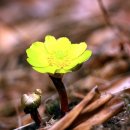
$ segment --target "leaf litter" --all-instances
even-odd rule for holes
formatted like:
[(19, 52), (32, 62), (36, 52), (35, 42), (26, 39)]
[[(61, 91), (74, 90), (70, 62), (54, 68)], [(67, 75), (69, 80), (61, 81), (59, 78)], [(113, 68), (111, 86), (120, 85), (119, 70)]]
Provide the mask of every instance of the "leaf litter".
[[(122, 33), (116, 35), (114, 30), (106, 24), (102, 13), (96, 0), (93, 1), (93, 7), (90, 0), (85, 3), (81, 0), (73, 1), (75, 0), (59, 2), (58, 0), (53, 2), (49, 0), (48, 2), (34, 0), (22, 1), (17, 1), (13, 0), (7, 1), (2, 0), (0, 4), (0, 59), (0, 129), (5, 130), (13, 129), (22, 126), (24, 126), (32, 121), (29, 115), (24, 115), (20, 102), (20, 98), (23, 93), (31, 92), (37, 88), (41, 88), (43, 92), (42, 103), (39, 109), (40, 114), (45, 118), (42, 129), (58, 130), (59, 128), (69, 130), (92, 129), (96, 130), (111, 129), (123, 130), (130, 129), (130, 114), (129, 110), (130, 98), (130, 56), (129, 52), (130, 48), (129, 36), (130, 32), (129, 28), (130, 22), (129, 16), (130, 10), (130, 4), (129, 0), (124, 1), (120, 0), (110, 1), (109, 0), (103, 1), (107, 10), (112, 23), (120, 28)], [(25, 50), (31, 43), (37, 40), (43, 41), (43, 37), (47, 34), (52, 34), (57, 37), (66, 36), (70, 38), (74, 42), (86, 41), (89, 48), (93, 50), (93, 56), (89, 61), (85, 63), (80, 70), (66, 75), (64, 76), (63, 80), (68, 92), (69, 102), (73, 103), (72, 108), (65, 117), (61, 118), (53, 119), (54, 115), (50, 115), (45, 112), (46, 110), (45, 104), (48, 99), (56, 101), (58, 100), (58, 96), (53, 88), (53, 86), (50, 81), (48, 75), (44, 75), (34, 72), (26, 62)], [(46, 14), (38, 11), (39, 8), (41, 11), (46, 4), (45, 10)], [(82, 11), (75, 16), (73, 12), (81, 10)], [(122, 42), (118, 36), (121, 35)], [(96, 92), (94, 87), (97, 85)], [(84, 4), (84, 10), (82, 13), (83, 7)], [(25, 10), (22, 10), (24, 6)], [(86, 104), (89, 99), (90, 101)]]

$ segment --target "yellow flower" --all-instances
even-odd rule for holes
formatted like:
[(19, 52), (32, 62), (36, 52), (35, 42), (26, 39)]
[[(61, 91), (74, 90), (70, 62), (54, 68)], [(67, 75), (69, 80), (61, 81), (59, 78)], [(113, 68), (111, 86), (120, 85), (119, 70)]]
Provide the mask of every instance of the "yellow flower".
[(26, 50), (28, 58), (27, 59), (28, 63), (31, 64), (33, 69), (41, 73), (52, 73), (50, 74), (59, 73), (64, 73), (71, 72), (73, 69), (87, 60), (88, 60), (92, 53), (92, 51), (90, 50), (86, 50), (87, 46), (88, 45), (84, 42), (79, 43), (81, 44), (72, 44), (69, 40), (68, 38), (64, 37), (58, 38), (60, 39), (55, 39), (55, 37), (49, 35), (45, 37), (45, 42), (36, 42), (34, 43)]

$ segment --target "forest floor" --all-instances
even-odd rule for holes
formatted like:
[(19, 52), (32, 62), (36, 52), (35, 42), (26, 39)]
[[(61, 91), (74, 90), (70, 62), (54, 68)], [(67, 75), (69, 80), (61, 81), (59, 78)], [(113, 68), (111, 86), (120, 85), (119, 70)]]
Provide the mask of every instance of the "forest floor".
[[(130, 99), (130, 26), (130, 0), (121, 1), (123, 0), (85, 0), (71, 0), (67, 1), (53, 0), (54, 1), (48, 0), (44, 1), (40, 0), (1, 0), (0, 3), (0, 130), (9, 130), (20, 127), (32, 122), (30, 115), (25, 115), (21, 106), (21, 98), (22, 94), (32, 92), (37, 88), (41, 89), (43, 93), (41, 106), (38, 108), (41, 116), (47, 118), (52, 119), (53, 115), (49, 115), (45, 112), (48, 101), (49, 100), (53, 102), (58, 100), (58, 95), (54, 88), (54, 86), (47, 74), (41, 74), (33, 71), (30, 65), (26, 61), (26, 49), (30, 46), (32, 42), (39, 41), (44, 41), (44, 37), (49, 34), (54, 35), (56, 38), (64, 36), (68, 37), (73, 43), (78, 43), (86, 40), (89, 49), (93, 52), (92, 56), (89, 61), (85, 62), (79, 70), (64, 75), (63, 80), (66, 87), (69, 100), (69, 103), (83, 101), (85, 96), (89, 93), (91, 89), (97, 86), (98, 90), (101, 95), (108, 93), (114, 96), (114, 101), (105, 102), (102, 107), (94, 112), (88, 114), (89, 116), (82, 117), (76, 122), (70, 123), (67, 129), (72, 129), (76, 130), (75, 128), (82, 123), (86, 122), (91, 125), (91, 129), (98, 130), (130, 130), (130, 105), (129, 107)], [(46, 127), (45, 124), (46, 130), (49, 123), (49, 128), (54, 124), (58, 123), (59, 118), (51, 124), (47, 119)], [(106, 117), (103, 116), (103, 112), (107, 113), (109, 111), (113, 112)], [(99, 113), (100, 111), (99, 117), (101, 113), (100, 121), (97, 120), (95, 115)]]

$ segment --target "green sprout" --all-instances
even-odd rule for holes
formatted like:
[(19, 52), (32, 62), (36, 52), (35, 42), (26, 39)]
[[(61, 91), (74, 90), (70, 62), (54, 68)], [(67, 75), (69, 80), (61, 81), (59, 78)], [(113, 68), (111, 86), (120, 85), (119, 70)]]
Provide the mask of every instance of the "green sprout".
[(69, 110), (68, 105), (68, 101), (66, 91), (63, 83), (61, 77), (56, 77), (57, 74), (62, 75), (66, 73), (71, 72), (76, 69), (78, 69), (76, 68), (91, 57), (92, 51), (90, 50), (86, 50), (87, 46), (88, 45), (84, 42), (82, 42), (78, 44), (71, 43), (71, 42), (68, 38), (64, 37), (63, 37), (56, 39), (53, 36), (47, 35), (44, 42), (35, 42), (26, 50), (27, 56), (28, 57), (27, 60), (30, 65), (32, 65), (32, 68), (38, 72), (43, 73), (48, 73), (53, 82), (56, 87), (57, 91), (58, 91), (61, 103), (61, 112), (63, 115)]

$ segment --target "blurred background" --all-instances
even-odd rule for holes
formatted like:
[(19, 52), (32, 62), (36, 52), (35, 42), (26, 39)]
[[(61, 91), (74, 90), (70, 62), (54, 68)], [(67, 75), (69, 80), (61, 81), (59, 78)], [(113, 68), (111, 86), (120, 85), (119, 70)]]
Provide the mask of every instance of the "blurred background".
[[(129, 75), (130, 69), (130, 44), (129, 40), (130, 28), (130, 0), (68, 0), (70, 1), (65, 0), (0, 0), (0, 130), (7, 130), (21, 126), (31, 122), (30, 116), (24, 114), (20, 105), (20, 99), (22, 94), (34, 91), (37, 88), (41, 88), (43, 92), (43, 101), (41, 106), (43, 106), (38, 109), (43, 116), (44, 110), (44, 104), (47, 99), (51, 96), (53, 97), (56, 93), (52, 83), (49, 78), (47, 74), (41, 74), (36, 72), (32, 70), (30, 65), (26, 61), (26, 55), (25, 51), (33, 42), (38, 41), (44, 41), (44, 37), (49, 34), (54, 36), (57, 38), (64, 36), (69, 38), (73, 43), (78, 43), (86, 40), (89, 49), (93, 50), (93, 55), (90, 60), (84, 63), (80, 70), (70, 73), (65, 75), (63, 79), (64, 83), (68, 89), (70, 89), (69, 97), (73, 96), (73, 91), (79, 89), (82, 91), (91, 89), (94, 85), (100, 85), (98, 86), (109, 84), (112, 80), (117, 78), (126, 74)], [(103, 3), (103, 8), (101, 3)]]

